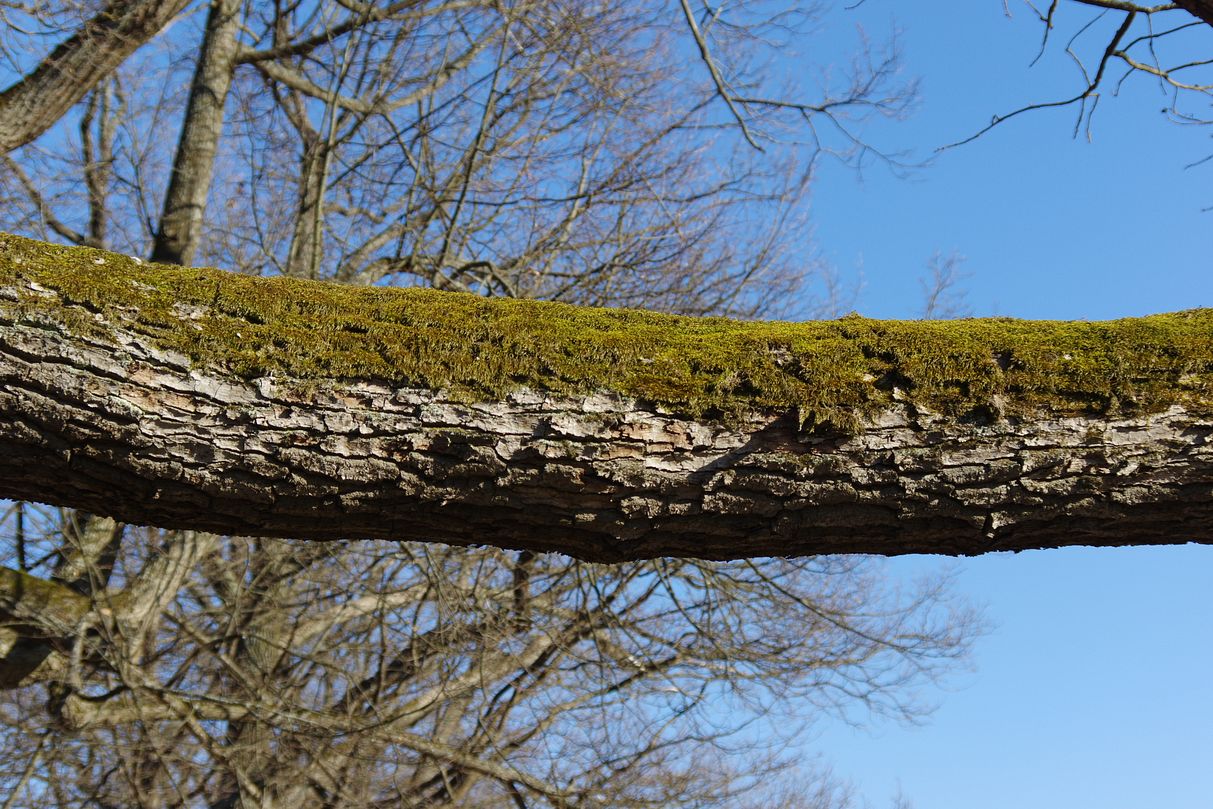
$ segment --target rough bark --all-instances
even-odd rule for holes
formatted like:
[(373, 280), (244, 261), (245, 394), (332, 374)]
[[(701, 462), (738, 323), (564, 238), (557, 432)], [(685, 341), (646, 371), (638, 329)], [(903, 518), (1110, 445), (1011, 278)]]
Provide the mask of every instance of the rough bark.
[[(122, 257), (84, 249), (68, 250), (6, 237), (0, 245), (0, 496), (68, 505), (136, 524), (306, 539), (371, 538), (425, 540), (560, 552), (598, 561), (671, 555), (713, 558), (853, 552), (970, 554), (1079, 544), (1107, 546), (1213, 540), (1213, 314), (1203, 309), (1171, 317), (1183, 327), (1165, 330), (1149, 319), (1112, 324), (1065, 324), (1075, 343), (1055, 348), (1055, 362), (1088, 366), (1098, 357), (1115, 369), (1136, 358), (1099, 408), (1066, 406), (1042, 393), (1050, 376), (1015, 376), (1047, 357), (990, 336), (984, 365), (961, 351), (939, 326), (854, 321), (835, 324), (740, 324), (609, 312), (626, 323), (688, 331), (727, 326), (745, 334), (840, 333), (831, 354), (873, 330), (902, 329), (877, 373), (844, 380), (837, 368), (821, 371), (840, 388), (862, 386), (853, 422), (807, 419), (794, 390), (781, 408), (753, 391), (764, 379), (746, 357), (712, 371), (715, 387), (733, 384), (742, 406), (715, 415), (692, 413), (692, 404), (636, 397), (625, 384), (603, 381), (600, 390), (555, 390), (525, 378), (491, 398), (451, 384), (407, 384), (348, 375), (293, 376), (281, 370), (341, 329), (320, 318), (311, 332), (280, 336), (280, 370), (249, 374), (169, 347), (165, 334), (180, 328), (206, 334), (226, 305), (245, 320), (232, 339), (250, 345), (267, 318), (254, 304), (256, 290), (281, 311), (308, 308), (308, 294), (330, 288), (310, 282), (257, 280), (211, 271), (125, 267)], [(173, 303), (179, 323), (162, 324), (151, 303), (106, 305), (72, 283), (90, 272), (107, 274), (107, 282), (163, 291), (166, 278), (204, 284), (212, 309), (194, 300)], [(932, 362), (973, 368), (957, 389), (1021, 380), (962, 407), (923, 392)], [(755, 353), (805, 376), (814, 343), (792, 348), (754, 337)], [(500, 337), (478, 337), (473, 322), (450, 324), (481, 357), (514, 350)], [(451, 293), (426, 293), (426, 300), (478, 307), (480, 320), (520, 302), (497, 304)], [(377, 352), (468, 351), (426, 333), (423, 345), (378, 345)], [(355, 299), (361, 311), (413, 299), (404, 291), (369, 291)], [(530, 319), (583, 317), (587, 310), (531, 303)], [(1107, 381), (1054, 371), (1056, 389), (1083, 400), (1074, 386)], [(350, 311), (339, 315), (366, 348), (379, 338)], [(983, 334), (1022, 327), (1013, 321), (970, 321), (962, 327)], [(682, 374), (664, 359), (641, 356), (632, 361)], [(663, 334), (645, 332), (644, 342), (658, 358)], [(588, 350), (573, 331), (565, 355)], [(806, 385), (818, 397), (828, 394), (810, 373)], [(252, 285), (225, 305), (224, 289)]]
[(77, 102), (143, 44), (151, 39), (188, 4), (188, 0), (114, 0), (86, 23), (81, 30), (58, 46), (34, 70), (0, 93), (0, 153), (5, 153), (32, 141), (54, 124)]

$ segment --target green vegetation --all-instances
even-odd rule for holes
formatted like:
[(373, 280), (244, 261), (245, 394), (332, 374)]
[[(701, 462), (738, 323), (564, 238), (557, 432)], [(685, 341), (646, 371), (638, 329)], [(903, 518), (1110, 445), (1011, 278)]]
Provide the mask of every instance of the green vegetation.
[(12, 568), (0, 567), (0, 620), (9, 623), (38, 615), (66, 627), (73, 627), (88, 611), (90, 604), (88, 598), (60, 582), (46, 580)]
[(608, 391), (640, 398), (695, 417), (726, 418), (748, 411), (797, 409), (806, 425), (820, 429), (854, 429), (860, 417), (896, 398), (951, 415), (983, 419), (1034, 412), (1117, 414), (1158, 410), (1179, 402), (1201, 413), (1213, 412), (1213, 308), (1106, 322), (1025, 321), (999, 318), (950, 321), (881, 321), (852, 316), (829, 322), (746, 322), (717, 318), (696, 318), (413, 289), (358, 288), (284, 278), (256, 278), (214, 270), (160, 266), (93, 249), (62, 247), (0, 234), (0, 285), (18, 292), (17, 309), (81, 335), (102, 338), (119, 327), (144, 334), (161, 348), (179, 351), (208, 372), (243, 378), (272, 375), (305, 381), (375, 379), (398, 385), (445, 389), (465, 400), (495, 400), (514, 389), (529, 388), (568, 394)]

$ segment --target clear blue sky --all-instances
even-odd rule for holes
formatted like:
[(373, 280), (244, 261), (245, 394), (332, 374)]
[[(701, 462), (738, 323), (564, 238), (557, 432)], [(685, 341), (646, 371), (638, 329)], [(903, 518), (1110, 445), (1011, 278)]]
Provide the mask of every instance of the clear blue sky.
[[(932, 694), (941, 706), (922, 728), (881, 721), (862, 729), (824, 721), (804, 749), (820, 754), (878, 808), (899, 791), (918, 809), (1213, 808), (1213, 547), (1187, 546), (1106, 550), (1083, 549), (996, 555), (954, 562), (914, 556), (889, 562), (890, 573), (908, 577), (947, 563), (958, 566), (960, 589), (986, 605), (995, 629), (976, 647), (975, 671), (956, 676), (952, 688)], [(908, 180), (874, 168), (860, 180), (842, 168), (826, 167), (814, 192), (814, 236), (821, 254), (846, 274), (862, 264), (863, 286), (856, 308), (864, 314), (885, 317), (914, 316), (921, 297), (917, 279), (934, 250), (956, 250), (966, 256), (968, 302), (974, 314), (1039, 318), (1102, 319), (1213, 305), (1213, 211), (1213, 165), (1184, 169), (1213, 151), (1210, 127), (1177, 127), (1159, 112), (1167, 103), (1155, 85), (1139, 79), (1099, 104), (1090, 141), (1073, 138), (1074, 110), (1036, 112), (1006, 123), (972, 144), (945, 152)], [(880, 128), (885, 142), (929, 155), (935, 147), (968, 136), (997, 113), (1072, 94), (1078, 77), (1057, 48), (1035, 68), (1028, 67), (1039, 43), (1040, 27), (1020, 0), (1009, 0), (1014, 19), (1005, 18), (1000, 0), (942, 0), (914, 3), (868, 0), (858, 10), (831, 15), (831, 25), (861, 23), (875, 34), (899, 24), (907, 72), (922, 77), (923, 102), (913, 119)], [(1197, 40), (1213, 58), (1213, 30), (1204, 29)], [(1064, 1), (1061, 11), (1083, 11)]]

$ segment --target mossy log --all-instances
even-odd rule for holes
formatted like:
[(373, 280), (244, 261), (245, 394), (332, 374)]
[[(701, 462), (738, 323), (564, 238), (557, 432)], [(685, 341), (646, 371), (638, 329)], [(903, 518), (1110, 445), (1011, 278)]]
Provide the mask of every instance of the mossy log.
[(110, 253), (0, 236), (0, 496), (71, 506), (136, 524), (305, 539), (376, 538), (527, 548), (607, 561), (670, 555), (713, 558), (846, 552), (968, 554), (1060, 546), (1208, 542), (1213, 535), (1213, 309), (1106, 322), (1041, 322), (995, 319), (931, 322), (876, 321), (853, 316), (830, 322), (741, 322), (412, 290), (372, 289), (154, 265)]

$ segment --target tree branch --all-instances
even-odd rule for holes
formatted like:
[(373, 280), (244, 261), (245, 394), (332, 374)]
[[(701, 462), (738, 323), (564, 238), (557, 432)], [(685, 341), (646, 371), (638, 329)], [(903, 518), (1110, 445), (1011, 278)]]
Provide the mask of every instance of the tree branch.
[(190, 265), (201, 240), (203, 216), (215, 168), (215, 159), (222, 133), (226, 102), (234, 72), (240, 22), (241, 3), (237, 0), (214, 0), (209, 11), (165, 199), (151, 254), (153, 261)]
[(5, 153), (32, 141), (56, 122), (100, 81), (115, 70), (128, 56), (153, 37), (188, 4), (188, 0), (113, 0), (75, 34), (57, 47), (32, 71), (0, 94), (0, 153)]
[(1213, 2), (1210, 0), (1175, 0), (1174, 5), (1183, 9), (1207, 24), (1213, 25)]
[(1086, 109), (1085, 104), (1087, 99), (1098, 96), (1097, 92), (1103, 80), (1104, 74), (1111, 59), (1120, 55), (1120, 44), (1128, 33), (1137, 12), (1131, 10), (1123, 18), (1120, 25), (1105, 48), (1094, 75), (1086, 82), (1086, 86), (1078, 93), (1070, 98), (1049, 102), (1042, 102), (1025, 105), (1009, 113), (994, 116), (989, 124), (968, 137), (956, 142), (941, 147), (936, 151), (942, 151), (970, 143), (1004, 122), (1024, 113), (1038, 110), (1068, 106), (1079, 103), (1084, 104), (1076, 128), (1076, 135)]
[(849, 552), (966, 554), (1079, 544), (1103, 546), (1213, 540), (1213, 309), (1103, 323), (991, 320), (921, 323), (846, 318), (830, 323), (746, 323), (412, 290), (370, 289), (163, 267), (88, 248), (65, 248), (0, 236), (0, 496), (70, 505), (138, 524), (307, 539), (394, 538), (561, 552), (592, 560), (622, 560), (667, 555), (712, 558)]

